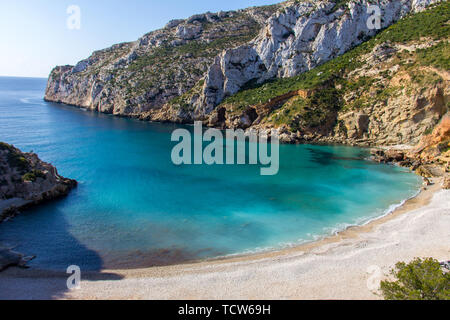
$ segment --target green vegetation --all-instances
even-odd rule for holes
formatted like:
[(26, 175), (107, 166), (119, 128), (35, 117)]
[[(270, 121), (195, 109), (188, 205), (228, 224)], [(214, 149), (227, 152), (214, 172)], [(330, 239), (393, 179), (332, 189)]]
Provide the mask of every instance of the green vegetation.
[[(324, 91), (325, 101), (342, 96), (349, 92), (357, 92), (361, 94), (349, 105), (343, 105), (342, 99), (338, 99), (340, 106), (335, 103), (330, 107), (324, 109), (322, 115), (318, 106), (310, 106), (311, 101), (304, 101), (298, 100), (294, 103), (287, 102), (276, 114), (269, 116), (269, 120), (277, 124), (287, 124), (292, 125), (293, 119), (297, 116), (305, 117), (305, 105), (309, 105), (314, 112), (306, 115), (306, 119), (312, 116), (313, 125), (322, 122), (327, 116), (330, 110), (360, 108), (378, 101), (383, 101), (397, 94), (401, 88), (385, 87), (372, 77), (361, 77), (355, 80), (347, 79), (346, 76), (352, 71), (363, 66), (365, 62), (361, 58), (372, 51), (375, 46), (388, 42), (395, 43), (402, 43), (419, 40), (424, 37), (437, 40), (447, 39), (450, 34), (450, 2), (444, 2), (421, 13), (410, 15), (382, 31), (377, 36), (353, 49), (349, 52), (296, 77), (270, 80), (262, 84), (257, 84), (253, 81), (249, 83), (238, 93), (225, 99), (222, 104), (231, 106), (234, 111), (242, 110), (248, 106), (266, 103), (270, 100), (292, 91), (301, 90), (314, 90), (325, 87), (331, 87), (327, 84), (333, 83), (340, 88), (337, 92)], [(447, 70), (450, 69), (449, 62), (449, 50), (448, 41), (442, 41), (437, 45), (417, 52), (417, 64), (426, 66), (430, 65)], [(411, 70), (412, 80), (419, 84), (433, 84), (441, 81), (438, 75), (421, 72), (417, 74)], [(347, 0), (337, 1), (336, 7), (346, 4)], [(387, 71), (383, 78), (390, 79), (391, 75)], [(367, 96), (363, 94), (373, 90), (374, 94)], [(410, 55), (415, 55), (410, 53), (404, 53)], [(414, 65), (404, 67), (413, 67)]]
[(7, 159), (8, 165), (12, 168), (14, 168), (20, 172), (24, 172), (27, 171), (30, 165), (28, 160), (19, 152), (12, 146), (2, 142), (0, 142), (0, 151), (7, 151)]
[(289, 107), (284, 108), (278, 112), (272, 115), (272, 120), (275, 124), (279, 125), (283, 124), (287, 124), (291, 126), (295, 126), (296, 119), (294, 118), (299, 114), (307, 112), (307, 100), (300, 97), (295, 97), (289, 101)]
[(450, 43), (447, 41), (442, 41), (436, 45), (426, 49), (421, 49), (417, 50), (416, 55), (417, 53), (417, 59), (420, 64), (424, 66), (433, 66), (433, 67), (445, 70), (450, 70)]
[(334, 117), (336, 112), (339, 110), (341, 97), (339, 91), (332, 87), (329, 87), (314, 91), (311, 96), (305, 99), (300, 97), (296, 97), (290, 100), (281, 111), (272, 115), (271, 121), (279, 125), (282, 124), (288, 124), (294, 132), (302, 128), (313, 128), (325, 125)]
[(379, 44), (388, 41), (399, 43), (405, 43), (411, 41), (419, 40), (425, 37), (431, 38), (435, 40), (447, 38), (450, 34), (450, 24), (448, 23), (450, 16), (450, 2), (446, 1), (432, 8), (417, 14), (411, 15), (401, 20), (397, 23), (392, 25), (377, 36), (376, 40)]
[(29, 172), (22, 176), (22, 179), (23, 181), (34, 182), (39, 178), (45, 179), (46, 177), (46, 176), (42, 171), (38, 170), (31, 170), (33, 171)]
[(429, 135), (433, 133), (434, 127), (430, 127), (426, 129), (424, 133), (424, 135)]
[(411, 70), (411, 69), (407, 71), (410, 75), (413, 82), (424, 88), (440, 83), (443, 81), (441, 77), (437, 74), (435, 72), (422, 70)]
[(396, 280), (392, 282), (388, 281), (381, 282), (381, 290), (383, 295), (386, 300), (450, 300), (450, 272), (444, 272), (440, 266), (439, 262), (431, 258), (426, 259), (416, 259), (408, 264), (402, 262), (398, 263), (392, 273)]
[(30, 181), (34, 182), (37, 178), (41, 178), (45, 179), (46, 175), (42, 171), (38, 170), (34, 170), (30, 171), (31, 164), (20, 152), (12, 146), (6, 143), (0, 142), (0, 151), (7, 151), (7, 162), (11, 169), (15, 169), (22, 174), (22, 181)]
[(175, 98), (170, 101), (169, 104), (173, 106), (176, 109), (181, 109), (185, 111), (193, 111), (193, 107), (191, 103), (192, 99), (195, 95), (200, 95), (204, 84), (204, 80), (200, 80), (194, 87), (187, 92), (182, 95)]
[[(132, 42), (124, 43), (117, 44), (109, 48), (93, 52), (91, 59), (97, 62), (89, 66), (86, 70), (82, 72), (83, 75), (88, 76), (93, 76), (98, 74), (104, 68), (112, 63), (120, 57), (122, 57), (128, 53), (133, 44)], [(114, 72), (111, 73), (114, 74)]]
[(0, 142), (0, 151), (4, 151), (6, 150), (12, 152), (14, 152), (15, 151), (13, 147), (10, 145), (6, 143), (2, 142)]
[(443, 142), (438, 145), (438, 148), (441, 153), (445, 153), (449, 151), (450, 149), (450, 140), (448, 140)]
[(19, 171), (21, 172), (28, 169), (29, 165), (28, 159), (27, 161), (26, 158), (17, 153), (11, 153), (9, 154), (8, 155), (8, 164), (9, 164), (11, 168), (15, 168)]
[(220, 38), (208, 43), (197, 40), (192, 41), (180, 46), (172, 46), (168, 45), (156, 48), (149, 55), (141, 56), (128, 67), (129, 71), (139, 71), (149, 66), (165, 65), (167, 66), (175, 60), (184, 59), (186, 55), (189, 55), (189, 59), (202, 57), (207, 58), (211, 58), (215, 56), (225, 49), (236, 46), (249, 41), (255, 37), (257, 33), (257, 29), (255, 27), (252, 31), (245, 35), (241, 36), (231, 36)]
[(334, 3), (335, 1), (335, 6), (333, 8), (330, 13), (331, 13), (335, 12), (344, 7), (347, 6), (350, 1), (351, 0), (335, 0)]
[[(162, 45), (141, 56), (131, 63), (127, 68), (131, 82), (125, 81), (120, 82), (124, 85), (128, 99), (143, 94), (153, 88), (157, 89), (163, 83), (166, 88), (173, 84), (180, 83), (180, 76), (190, 80), (186, 81), (197, 81), (204, 74), (215, 57), (224, 50), (238, 46), (247, 43), (255, 37), (260, 29), (260, 25), (251, 17), (246, 13), (238, 13), (233, 16), (213, 24), (206, 21), (202, 23), (204, 36), (209, 33), (212, 34), (207, 38), (214, 39), (209, 43), (201, 39), (188, 41), (184, 44), (176, 46), (172, 44), (174, 37), (168, 37)], [(270, 12), (277, 9), (279, 6), (268, 6), (260, 9)], [(118, 85), (115, 74), (110, 81), (114, 85)], [(236, 26), (234, 31), (227, 31), (230, 25)], [(194, 83), (186, 83), (186, 88), (190, 88)]]

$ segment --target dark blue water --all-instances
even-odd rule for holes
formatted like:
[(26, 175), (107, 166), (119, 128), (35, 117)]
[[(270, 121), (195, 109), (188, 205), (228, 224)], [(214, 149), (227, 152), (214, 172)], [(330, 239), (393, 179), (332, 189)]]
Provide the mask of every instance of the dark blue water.
[(70, 265), (79, 265), (82, 269), (98, 270), (104, 268), (143, 267), (182, 262), (296, 244), (315, 239), (351, 225), (361, 223), (384, 214), (390, 208), (416, 193), (420, 184), (419, 178), (403, 169), (392, 166), (375, 164), (366, 160), (367, 150), (339, 146), (281, 145), (280, 150), (280, 170), (277, 176), (260, 176), (259, 166), (174, 166), (171, 161), (171, 134), (177, 125), (153, 124), (88, 112), (72, 107), (43, 102), (46, 79), (0, 78), (0, 140), (13, 144), (25, 151), (33, 150), (44, 160), (57, 166), (61, 175), (79, 180), (79, 187), (66, 198), (28, 211), (11, 221), (0, 225), (0, 241), (19, 246), (17, 250), (38, 256), (30, 265), (40, 268), (64, 270)]

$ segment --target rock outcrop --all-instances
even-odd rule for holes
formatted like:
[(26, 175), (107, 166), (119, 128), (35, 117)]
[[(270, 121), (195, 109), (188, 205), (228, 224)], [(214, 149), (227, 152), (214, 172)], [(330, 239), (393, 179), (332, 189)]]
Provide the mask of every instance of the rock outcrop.
[(397, 163), (404, 167), (408, 167), (419, 175), (425, 178), (425, 182), (429, 182), (428, 178), (438, 178), (442, 179), (442, 187), (445, 189), (450, 189), (450, 114), (446, 114), (431, 134), (424, 135), (418, 145), (413, 148), (405, 149), (390, 148), (388, 149), (374, 149), (372, 152), (373, 159), (379, 162), (390, 163)]
[[(406, 71), (401, 65), (402, 61), (397, 58), (401, 55), (400, 49), (392, 45), (390, 55), (376, 66), (365, 65), (352, 75), (359, 79), (367, 77), (369, 68), (373, 72), (370, 76), (374, 81), (371, 88), (367, 88), (369, 92), (362, 92), (356, 90), (345, 97), (348, 105), (362, 100), (361, 97), (367, 97), (365, 104), (347, 112), (340, 112), (336, 121), (343, 127), (337, 127), (331, 140), (338, 142), (343, 141), (350, 144), (385, 145), (405, 144), (416, 145), (427, 132), (433, 129), (447, 112), (450, 94), (450, 73), (445, 70), (440, 70), (430, 67), (419, 66), (410, 68)], [(410, 62), (414, 61), (414, 44), (408, 54), (411, 54)], [(369, 56), (374, 56), (377, 48)], [(415, 77), (420, 77), (422, 81), (417, 81)], [(376, 90), (384, 90), (378, 95)], [(431, 48), (434, 42), (429, 42)], [(383, 45), (390, 47), (389, 43)], [(372, 99), (367, 96), (373, 95)], [(429, 79), (427, 84), (425, 79)]]
[(17, 214), (18, 210), (47, 201), (67, 195), (77, 184), (75, 180), (68, 179), (59, 175), (55, 167), (40, 160), (36, 154), (32, 153), (24, 153), (12, 146), (5, 143), (0, 142), (0, 222)]
[[(450, 76), (448, 62), (448, 54), (450, 31), (447, 26), (450, 18), (450, 5), (446, 2), (430, 9), (426, 12), (416, 14), (400, 21), (370, 40), (339, 57), (321, 65), (310, 71), (295, 77), (272, 80), (263, 84), (251, 86), (224, 100), (216, 109), (225, 111), (222, 123), (213, 123), (217, 126), (248, 128), (249, 124), (236, 121), (244, 116), (248, 108), (255, 109), (257, 116), (249, 128), (267, 132), (274, 128), (278, 128), (283, 142), (288, 143), (320, 142), (367, 146), (386, 146), (402, 144), (415, 146), (423, 136), (431, 132), (448, 111), (450, 92)], [(409, 31), (412, 28), (417, 28), (420, 32)]]
[(420, 11), (429, 4), (438, 1), (413, 1), (406, 0), (402, 1), (350, 1), (344, 6), (336, 8), (336, 3), (325, 1), (309, 1), (295, 2), (288, 5), (268, 19), (265, 27), (254, 41), (247, 45), (225, 51), (215, 59), (214, 63), (207, 72), (203, 93), (195, 104), (203, 111), (196, 114), (207, 114), (226, 97), (235, 94), (249, 81), (256, 81), (260, 83), (276, 77), (292, 77), (310, 70), (321, 64), (339, 56), (376, 34), (377, 30), (367, 23), (374, 14), (369, 9), (372, 4), (376, 4), (380, 10), (381, 18), (381, 28), (386, 28), (406, 15)]
[(131, 117), (138, 117), (145, 113), (155, 109), (160, 109), (163, 105), (193, 88), (204, 76), (217, 55), (226, 49), (244, 44), (253, 39), (264, 26), (264, 21), (278, 9), (279, 5), (256, 7), (238, 11), (200, 14), (185, 20), (174, 20), (168, 23), (165, 28), (151, 32), (134, 42), (118, 44), (107, 49), (94, 52), (90, 57), (74, 66), (57, 66), (51, 73), (45, 95), (46, 100), (73, 105), (105, 113)]
[[(415, 0), (349, 1), (344, 4), (326, 1), (288, 1), (277, 5), (253, 8), (237, 11), (200, 14), (185, 20), (170, 21), (165, 28), (150, 33), (135, 42), (121, 44), (96, 52), (90, 57), (74, 66), (56, 67), (50, 75), (45, 97), (49, 101), (60, 102), (106, 113), (162, 121), (190, 122), (208, 117), (225, 97), (235, 94), (250, 81), (262, 82), (277, 77), (291, 77), (309, 70), (342, 54), (376, 34), (377, 30), (369, 28), (368, 21), (373, 18), (373, 12), (367, 9), (374, 3), (381, 9), (381, 28), (386, 27), (408, 14), (423, 10), (426, 6), (440, 0)], [(198, 86), (198, 91), (180, 104), (172, 101)]]
[[(377, 42), (369, 51), (360, 50), (360, 55), (351, 57), (351, 51), (367, 45), (369, 39), (388, 39), (389, 30), (381, 32), (374, 27), (374, 5), (379, 9), (381, 29), (394, 25), (401, 19), (427, 10), (441, 0), (379, 0), (307, 1), (287, 1), (277, 5), (226, 12), (199, 14), (185, 20), (173, 20), (163, 29), (152, 32), (133, 43), (124, 43), (96, 52), (90, 57), (74, 66), (55, 67), (49, 78), (45, 99), (121, 116), (134, 117), (149, 121), (188, 123), (199, 120), (213, 127), (253, 129), (268, 132), (273, 128), (279, 128), (283, 143), (313, 142), (340, 143), (369, 146), (403, 144), (416, 145), (423, 135), (432, 130), (448, 110), (449, 74), (445, 66), (431, 65), (432, 61), (423, 57), (424, 53), (445, 55), (449, 37), (443, 31), (438, 38), (423, 36), (399, 41), (399, 37)], [(240, 95), (252, 97), (237, 103), (235, 97)], [(291, 89), (285, 91), (283, 81), (291, 82)], [(444, 2), (440, 10), (448, 13), (448, 3)], [(346, 56), (345, 67), (340, 59)], [(413, 23), (406, 28), (417, 27)], [(441, 24), (436, 28), (448, 28)], [(258, 92), (249, 89), (260, 88)]]
[(27, 262), (28, 262), (36, 257), (32, 256), (26, 256), (20, 253), (14, 251), (8, 248), (0, 246), (0, 272), (10, 267), (16, 266), (21, 267), (26, 267)]
[(443, 186), (442, 184), (443, 189), (450, 189), (450, 174), (447, 173), (445, 177), (444, 176)]

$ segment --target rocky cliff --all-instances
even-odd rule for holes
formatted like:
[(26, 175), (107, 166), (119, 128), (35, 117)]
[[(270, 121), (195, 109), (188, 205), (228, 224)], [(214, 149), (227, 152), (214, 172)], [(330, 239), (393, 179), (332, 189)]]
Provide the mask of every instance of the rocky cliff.
[(24, 153), (12, 146), (5, 143), (0, 142), (0, 222), (5, 219), (16, 214), (18, 209), (41, 203), (49, 200), (67, 195), (77, 184), (75, 180), (67, 179), (59, 175), (55, 167), (40, 160), (36, 154), (30, 153)]
[(430, 133), (449, 110), (450, 52), (449, 40), (450, 32), (450, 4), (445, 2), (420, 13), (409, 15), (379, 33), (374, 37), (340, 56), (297, 76), (284, 78), (278, 78), (259, 84), (251, 84), (237, 93), (224, 99), (215, 109), (209, 119), (210, 125), (225, 127), (262, 130), (267, 132), (274, 127), (280, 129), (282, 142), (311, 142), (339, 143), (367, 146), (405, 144), (416, 145), (424, 135)]
[[(172, 21), (163, 29), (152, 32), (133, 43), (120, 44), (98, 52), (75, 66), (56, 67), (50, 74), (45, 100), (66, 103), (102, 112), (156, 121), (187, 122), (202, 120), (212, 126), (267, 130), (275, 126), (283, 132), (283, 142), (322, 141), (355, 144), (377, 144), (416, 143), (425, 132), (433, 129), (448, 108), (448, 62), (442, 61), (442, 56), (448, 56), (449, 2), (430, 9), (438, 0), (347, 0), (343, 1), (287, 1), (277, 5), (251, 8), (234, 12), (209, 13)], [(373, 11), (367, 10), (372, 4), (379, 7), (381, 15), (381, 31), (370, 27)], [(439, 56), (438, 60), (429, 59), (426, 55)]]
[(138, 116), (150, 110), (160, 108), (172, 99), (181, 95), (196, 85), (204, 76), (215, 57), (225, 49), (245, 44), (255, 37), (264, 25), (264, 21), (278, 9), (278, 5), (250, 8), (245, 10), (225, 12), (200, 14), (185, 20), (174, 20), (169, 22), (165, 28), (151, 32), (134, 42), (118, 44), (107, 49), (94, 52), (91, 57), (80, 62), (75, 66), (66, 66), (56, 67), (51, 73), (46, 92), (45, 99), (49, 101), (61, 102), (107, 113), (125, 116)]
[(256, 39), (247, 45), (224, 51), (215, 61), (208, 71), (203, 92), (196, 106), (202, 110), (198, 113), (208, 113), (226, 97), (235, 94), (246, 84), (250, 81), (261, 83), (276, 77), (283, 78), (292, 77), (310, 70), (321, 64), (339, 56), (376, 34), (378, 30), (368, 23), (374, 13), (367, 9), (370, 5), (376, 4), (380, 10), (381, 15), (380, 28), (384, 29), (408, 14), (423, 10), (424, 6), (437, 1), (406, 1), (348, 1), (344, 2), (312, 1), (296, 1), (291, 4), (287, 4), (284, 8), (269, 18), (265, 26)]

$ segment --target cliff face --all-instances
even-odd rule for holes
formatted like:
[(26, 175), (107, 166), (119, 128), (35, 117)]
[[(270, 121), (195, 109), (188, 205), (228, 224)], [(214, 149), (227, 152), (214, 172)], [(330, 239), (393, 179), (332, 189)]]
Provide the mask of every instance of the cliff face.
[(368, 11), (368, 5), (377, 4), (381, 11), (381, 28), (386, 28), (407, 14), (421, 11), (424, 5), (437, 1), (415, 1), (404, 0), (400, 1), (350, 1), (344, 6), (338, 8), (334, 2), (321, 1), (293, 3), (268, 19), (265, 27), (255, 40), (248, 45), (225, 51), (215, 59), (214, 64), (209, 68), (203, 92), (196, 106), (201, 109), (200, 114), (209, 112), (226, 97), (235, 94), (249, 81), (260, 83), (276, 77), (283, 78), (292, 77), (310, 70), (321, 64), (339, 56), (376, 34), (377, 30), (368, 28), (368, 22), (373, 12)]
[(40, 160), (36, 154), (30, 153), (24, 153), (10, 145), (0, 142), (0, 222), (6, 218), (15, 214), (18, 209), (66, 195), (77, 185), (76, 181), (62, 177), (58, 174), (56, 168), (51, 165)]
[[(367, 23), (373, 13), (367, 10), (369, 5), (377, 5), (381, 11), (381, 28), (387, 28), (409, 14), (421, 12), (440, 0), (350, 0), (345, 2), (319, 1), (288, 1), (277, 5), (224, 13), (197, 15), (185, 20), (173, 20), (163, 29), (149, 33), (136, 42), (122, 44), (97, 52), (75, 66), (57, 67), (51, 72), (45, 98), (50, 101), (61, 102), (103, 112), (155, 121), (188, 122), (201, 119), (212, 126), (266, 130), (273, 127), (281, 128), (284, 142), (319, 141), (370, 144), (416, 143), (424, 132), (433, 128), (447, 110), (448, 88), (446, 65), (427, 67), (426, 59), (414, 67), (417, 74), (412, 75), (402, 67), (409, 57), (395, 58), (405, 50), (416, 56), (416, 49), (422, 50), (448, 50), (448, 33), (430, 36), (424, 31), (421, 36), (402, 39), (385, 36), (368, 50), (361, 50), (341, 66), (336, 65), (348, 51), (376, 35), (378, 31), (370, 29)], [(386, 87), (399, 87), (407, 83), (409, 87), (393, 96)], [(367, 79), (373, 86), (363, 85), (364, 93), (355, 84)], [(428, 82), (420, 83), (415, 80), (424, 75)], [(417, 26), (407, 25), (406, 35)], [(449, 29), (443, 23), (436, 28)], [(406, 49), (402, 47), (403, 40), (407, 42)], [(355, 66), (353, 60), (361, 65)]]
[(426, 11), (408, 16), (384, 30), (370, 40), (340, 56), (298, 76), (276, 79), (260, 84), (254, 84), (225, 99), (213, 112), (208, 122), (213, 126), (262, 130), (267, 132), (274, 127), (280, 129), (282, 141), (287, 143), (312, 142), (341, 143), (355, 145), (373, 145), (417, 144), (423, 135), (432, 131), (449, 109), (449, 95), (450, 67), (449, 63), (450, 9), (449, 3), (445, 2)]
[(87, 59), (80, 62), (75, 66), (56, 67), (51, 73), (45, 95), (45, 100), (65, 103), (103, 112), (126, 116), (138, 116), (149, 110), (160, 108), (167, 102), (191, 89), (205, 74), (217, 55), (225, 49), (246, 43), (256, 36), (267, 18), (277, 10), (278, 6), (265, 6), (238, 11), (200, 14), (185, 20), (173, 20), (163, 29), (148, 33), (135, 42), (119, 44), (107, 49), (95, 52)]
[(448, 42), (435, 41), (426, 41), (414, 42), (401, 45), (387, 42), (377, 46), (367, 55), (363, 56), (364, 64), (346, 77), (347, 81), (355, 83), (367, 81), (358, 88), (348, 91), (343, 98), (344, 109), (339, 112), (337, 118), (337, 124), (329, 136), (321, 139), (333, 142), (344, 142), (353, 144), (376, 145), (390, 145), (403, 144), (416, 145), (422, 137), (432, 130), (448, 111), (448, 107), (450, 99), (450, 73), (439, 65), (428, 64), (421, 61), (421, 53), (426, 52), (430, 53), (438, 48), (446, 46), (448, 52)]

